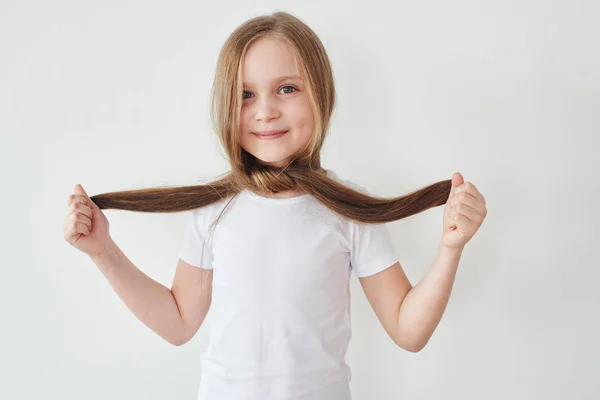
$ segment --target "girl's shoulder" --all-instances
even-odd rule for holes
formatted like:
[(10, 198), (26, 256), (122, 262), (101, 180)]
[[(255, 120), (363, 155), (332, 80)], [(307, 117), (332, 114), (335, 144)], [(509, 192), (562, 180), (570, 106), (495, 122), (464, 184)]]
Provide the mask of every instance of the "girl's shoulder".
[(221, 213), (227, 206), (227, 205), (232, 199), (232, 195), (205, 206), (195, 208), (187, 211), (189, 219), (193, 220), (197, 227), (202, 231), (207, 229), (218, 217)]
[(334, 172), (330, 170), (327, 170), (327, 172), (328, 176), (342, 184), (357, 191), (362, 192), (369, 195), (369, 191), (364, 187), (349, 179), (343, 179), (340, 177)]

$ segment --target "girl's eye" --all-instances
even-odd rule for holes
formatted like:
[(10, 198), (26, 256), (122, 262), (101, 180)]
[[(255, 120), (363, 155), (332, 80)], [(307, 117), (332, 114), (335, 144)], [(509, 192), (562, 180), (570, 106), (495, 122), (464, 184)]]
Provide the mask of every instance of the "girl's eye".
[[(288, 94), (292, 93), (297, 90), (295, 87), (288, 85), (284, 86), (283, 86), (280, 91), (287, 88), (292, 89), (285, 92), (284, 93), (284, 94)], [(242, 96), (243, 99), (246, 99), (251, 97), (252, 93), (248, 91), (243, 91)]]
[(293, 89), (292, 91), (288, 91), (287, 93), (291, 93), (296, 90), (296, 88), (292, 86), (287, 85), (287, 86), (282, 87), (282, 89), (288, 88)]

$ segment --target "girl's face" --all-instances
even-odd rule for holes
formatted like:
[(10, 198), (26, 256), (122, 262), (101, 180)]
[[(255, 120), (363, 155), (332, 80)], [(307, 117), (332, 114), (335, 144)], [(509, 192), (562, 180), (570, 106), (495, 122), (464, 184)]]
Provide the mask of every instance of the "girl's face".
[[(243, 88), (243, 95), (240, 118), (240, 143), (242, 148), (266, 164), (281, 167), (285, 165), (290, 155), (308, 143), (314, 128), (313, 111), (306, 90), (306, 86), (295, 63), (291, 50), (282, 42), (270, 37), (262, 37), (249, 46), (242, 64)], [(260, 133), (275, 132), (286, 132), (276, 137), (261, 137)]]

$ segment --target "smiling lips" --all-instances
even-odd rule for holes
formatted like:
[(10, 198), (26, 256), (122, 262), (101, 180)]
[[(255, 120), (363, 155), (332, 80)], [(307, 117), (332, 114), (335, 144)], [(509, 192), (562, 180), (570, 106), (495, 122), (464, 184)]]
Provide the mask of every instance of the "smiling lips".
[(274, 139), (278, 138), (284, 135), (288, 131), (284, 131), (278, 130), (280, 131), (264, 131), (254, 132), (252, 133), (260, 139), (263, 139), (267, 140)]

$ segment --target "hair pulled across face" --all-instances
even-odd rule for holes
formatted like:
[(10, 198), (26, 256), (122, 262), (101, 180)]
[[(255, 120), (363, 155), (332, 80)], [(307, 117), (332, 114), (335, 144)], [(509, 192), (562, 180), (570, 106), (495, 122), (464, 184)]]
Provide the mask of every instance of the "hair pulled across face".
[[(345, 186), (328, 176), (320, 164), (320, 152), (326, 137), (335, 104), (335, 92), (332, 68), (326, 52), (319, 38), (304, 22), (286, 12), (277, 12), (270, 15), (255, 17), (245, 22), (233, 31), (224, 44), (219, 55), (212, 89), (211, 118), (214, 130), (227, 154), (232, 170), (212, 182), (201, 185), (173, 187), (160, 187), (112, 192), (90, 196), (100, 209), (116, 209), (132, 211), (162, 213), (180, 212), (203, 207), (237, 194), (245, 189), (258, 193), (276, 193), (292, 190), (310, 194), (321, 203), (338, 214), (358, 222), (367, 223), (379, 223), (390, 222), (411, 216), (433, 207), (445, 204), (451, 190), (451, 180), (440, 181), (403, 196), (391, 198), (373, 197)], [(293, 50), (296, 61), (306, 83), (308, 95), (314, 111), (315, 129), (308, 143), (291, 156), (287, 165), (280, 167), (265, 164), (241, 147), (239, 137), (239, 122), (243, 88), (242, 81), (242, 62), (248, 46), (259, 38), (267, 35), (280, 40)]]

